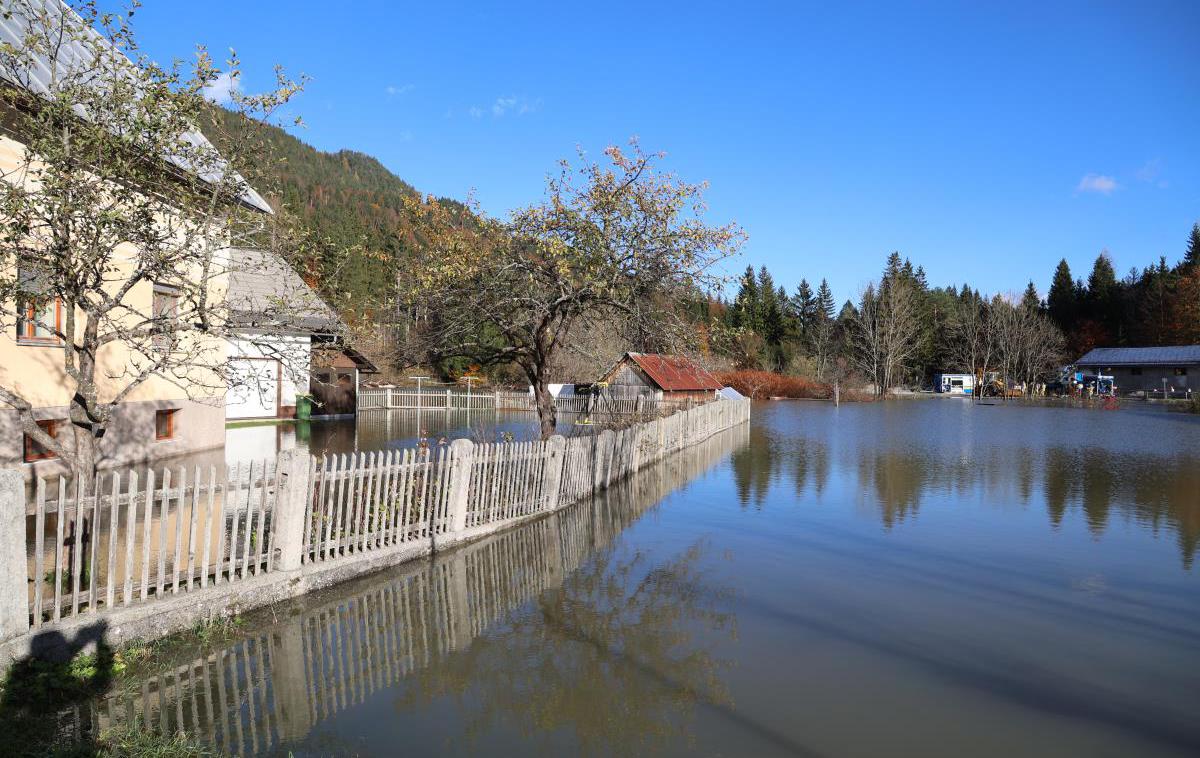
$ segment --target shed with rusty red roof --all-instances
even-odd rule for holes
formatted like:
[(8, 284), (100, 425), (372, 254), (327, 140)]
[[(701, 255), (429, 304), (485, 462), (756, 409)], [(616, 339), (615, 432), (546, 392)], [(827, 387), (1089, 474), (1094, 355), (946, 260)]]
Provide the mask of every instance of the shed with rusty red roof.
[(615, 396), (628, 396), (647, 395), (659, 400), (711, 400), (723, 386), (712, 374), (687, 357), (675, 355), (653, 354), (628, 352), (605, 375), (601, 381), (608, 383), (608, 391)]

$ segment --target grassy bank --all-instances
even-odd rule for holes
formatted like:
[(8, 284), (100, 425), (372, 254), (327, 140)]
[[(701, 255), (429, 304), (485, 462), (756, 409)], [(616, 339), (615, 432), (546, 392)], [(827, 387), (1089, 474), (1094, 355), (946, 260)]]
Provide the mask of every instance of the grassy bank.
[(158, 734), (137, 724), (126, 725), (97, 734), (79, 733), (78, 713), (85, 713), (90, 702), (124, 686), (129, 686), (161, 668), (174, 666), (172, 651), (221, 643), (236, 635), (242, 624), (236, 617), (205, 620), (189, 631), (148, 644), (133, 642), (114, 650), (102, 644), (95, 654), (78, 654), (66, 662), (26, 659), (14, 663), (0, 683), (0, 756), (56, 756), (61, 758), (89, 756), (157, 756), (161, 758), (194, 758), (219, 755), (214, 750), (182, 734)]

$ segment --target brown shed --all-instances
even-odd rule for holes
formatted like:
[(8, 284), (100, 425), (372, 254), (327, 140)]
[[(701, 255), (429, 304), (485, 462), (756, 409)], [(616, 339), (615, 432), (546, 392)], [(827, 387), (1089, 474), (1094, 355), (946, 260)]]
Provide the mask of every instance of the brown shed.
[(656, 400), (682, 400), (705, 401), (713, 399), (723, 385), (709, 372), (687, 357), (674, 355), (652, 354), (628, 352), (605, 375), (601, 381), (608, 383), (608, 392), (621, 397), (643, 395), (652, 397)]

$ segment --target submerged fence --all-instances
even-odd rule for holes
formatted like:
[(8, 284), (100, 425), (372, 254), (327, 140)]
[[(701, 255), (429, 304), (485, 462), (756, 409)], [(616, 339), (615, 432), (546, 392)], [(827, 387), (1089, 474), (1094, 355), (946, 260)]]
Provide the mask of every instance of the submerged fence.
[[(314, 458), (294, 451), (245, 467), (152, 473), (139, 480), (135, 472), (103, 474), (90, 481), (36, 482), (34, 503), (27, 505), (20, 475), (9, 471), (0, 482), (0, 538), (7, 572), (0, 572), (0, 659), (20, 654), (32, 634), (53, 627), (100, 619), (124, 621), (141, 619), (174, 600), (216, 598), (245, 609), (306, 591), (306, 583), (293, 581), (336, 568), (340, 579), (377, 568), (390, 557), (397, 562), (494, 531), (571, 504), (672, 453), (749, 420), (749, 402), (721, 400), (667, 416), (590, 436), (532, 442), (475, 444), (462, 438), (447, 446)], [(272, 591), (255, 594), (237, 588), (249, 580)]]

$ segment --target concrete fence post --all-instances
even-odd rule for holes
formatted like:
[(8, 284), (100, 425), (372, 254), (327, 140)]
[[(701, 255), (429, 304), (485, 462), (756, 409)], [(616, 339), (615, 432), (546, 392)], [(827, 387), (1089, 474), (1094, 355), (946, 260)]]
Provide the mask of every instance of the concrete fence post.
[(544, 490), (546, 501), (546, 511), (554, 511), (560, 507), (562, 478), (566, 457), (566, 440), (563, 436), (555, 434), (546, 441), (547, 453), (544, 469)]
[(279, 454), (277, 461), (277, 511), (274, 515), (275, 523), (275, 541), (279, 551), (277, 566), (280, 571), (294, 571), (301, 567), (305, 521), (309, 504), (312, 498), (310, 475), (312, 467), (311, 457), (305, 451), (287, 450)]
[(474, 445), (469, 439), (456, 439), (449, 445), (451, 470), (449, 480), (448, 505), (452, 532), (460, 532), (465, 529), (468, 510), (469, 485), (473, 463), (473, 451)]
[(385, 409), (393, 409), (393, 388), (389, 386), (385, 388)]
[(29, 628), (26, 549), (25, 488), (23, 477), (18, 470), (0, 470), (0, 568), (0, 641), (8, 640), (27, 632)]

